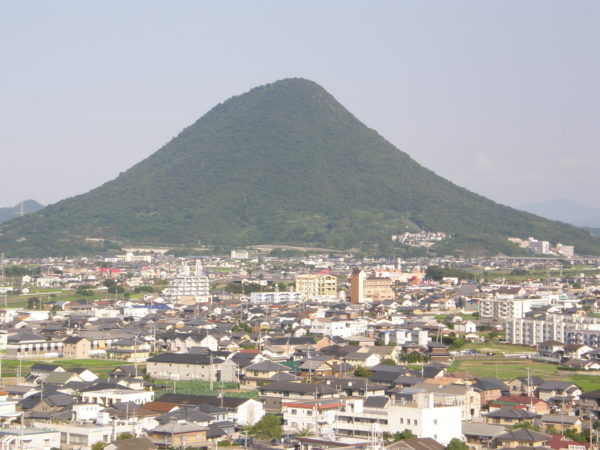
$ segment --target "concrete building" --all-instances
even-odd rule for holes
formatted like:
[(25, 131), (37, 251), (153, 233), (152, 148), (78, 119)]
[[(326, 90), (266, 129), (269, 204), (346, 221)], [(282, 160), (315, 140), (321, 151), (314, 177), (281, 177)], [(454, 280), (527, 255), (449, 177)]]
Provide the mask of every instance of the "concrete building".
[(335, 299), (337, 295), (337, 279), (335, 276), (322, 274), (305, 274), (296, 276), (295, 285), (295, 291), (301, 293), (308, 299), (316, 299), (325, 297)]
[(287, 292), (252, 292), (250, 295), (250, 301), (255, 304), (260, 303), (296, 303), (301, 302), (304, 298), (304, 294), (300, 292)]
[(524, 317), (526, 313), (530, 311), (532, 307), (532, 301), (528, 299), (514, 299), (493, 298), (489, 299), (483, 299), (480, 303), (480, 313), (481, 317), (492, 318), (498, 320), (506, 320), (519, 319)]
[(230, 359), (225, 360), (204, 354), (189, 354), (163, 353), (148, 359), (146, 368), (147, 374), (157, 379), (170, 380), (196, 380), (232, 382), (238, 382), (238, 369), (236, 364)]
[(200, 302), (208, 302), (210, 298), (209, 293), (209, 279), (203, 274), (201, 262), (198, 260), (195, 267), (195, 272), (192, 276), (189, 266), (185, 266), (183, 272), (174, 278), (170, 286), (163, 290), (162, 297), (167, 301), (182, 304), (194, 304)]
[(505, 335), (507, 341), (514, 344), (535, 345), (545, 341), (556, 341), (568, 344), (578, 344), (587, 345), (593, 348), (600, 348), (600, 319), (595, 317), (561, 314), (546, 314), (545, 318), (516, 318), (506, 321), (505, 326), (506, 331)]
[(461, 407), (435, 404), (433, 393), (419, 398), (418, 402), (410, 402), (402, 403), (393, 401), (383, 396), (364, 399), (352, 398), (345, 399), (345, 408), (337, 414), (334, 428), (336, 433), (347, 436), (360, 436), (369, 437), (375, 424), (383, 434), (385, 432), (393, 434), (407, 429), (413, 432), (418, 438), (432, 438), (445, 446), (454, 438), (461, 439)]

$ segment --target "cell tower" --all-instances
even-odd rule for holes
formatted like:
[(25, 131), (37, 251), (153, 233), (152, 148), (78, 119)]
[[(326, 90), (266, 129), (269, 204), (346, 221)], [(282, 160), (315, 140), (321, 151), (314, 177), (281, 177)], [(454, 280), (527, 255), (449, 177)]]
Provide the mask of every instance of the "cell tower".
[(369, 443), (368, 450), (380, 450), (384, 449), (383, 435), (380, 428), (379, 424), (371, 424), (369, 434)]

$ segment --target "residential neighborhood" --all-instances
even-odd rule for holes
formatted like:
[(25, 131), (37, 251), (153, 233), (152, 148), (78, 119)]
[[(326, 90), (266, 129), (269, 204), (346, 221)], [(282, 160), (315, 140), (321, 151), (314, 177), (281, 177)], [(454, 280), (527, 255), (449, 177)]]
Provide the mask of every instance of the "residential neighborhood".
[(288, 448), (389, 447), (438, 450), (458, 441), (473, 449), (530, 447), (558, 449), (596, 448), (600, 415), (600, 273), (597, 260), (558, 261), (530, 258), (359, 260), (351, 255), (304, 254), (280, 256), (277, 252), (249, 249), (225, 255), (178, 257), (139, 248), (123, 255), (78, 259), (10, 260), (2, 265), (5, 308), (0, 311), (1, 386), (0, 397), (0, 444), (3, 449), (193, 448), (217, 447)]

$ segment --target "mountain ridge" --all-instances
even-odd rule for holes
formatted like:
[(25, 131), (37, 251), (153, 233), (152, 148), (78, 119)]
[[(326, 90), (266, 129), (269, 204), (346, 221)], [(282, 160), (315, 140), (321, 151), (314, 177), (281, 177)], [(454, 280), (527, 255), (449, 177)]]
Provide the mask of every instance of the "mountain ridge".
[(10, 207), (0, 207), (0, 223), (2, 223), (12, 219), (20, 217), (22, 213), (24, 215), (34, 213), (44, 208), (45, 206), (36, 201), (31, 199), (28, 199), (14, 206)]
[[(467, 251), (512, 253), (518, 250), (504, 238), (509, 236), (538, 238), (575, 244), (579, 251), (600, 252), (599, 242), (584, 231), (503, 206), (450, 182), (424, 167), (361, 122), (322, 87), (309, 80), (293, 78), (257, 87), (217, 105), (153, 154), (111, 180), (87, 193), (63, 200), (38, 213), (0, 226), (0, 248), (16, 253), (59, 252), (66, 253), (115, 248), (122, 243), (150, 243), (164, 245), (184, 245), (212, 244), (231, 246), (277, 243), (308, 244), (344, 249), (354, 247), (385, 253), (392, 251), (391, 235), (406, 231), (445, 231), (453, 236), (452, 242)], [(107, 240), (102, 246), (89, 246), (89, 238)], [(448, 240), (438, 247), (440, 252), (453, 250)]]

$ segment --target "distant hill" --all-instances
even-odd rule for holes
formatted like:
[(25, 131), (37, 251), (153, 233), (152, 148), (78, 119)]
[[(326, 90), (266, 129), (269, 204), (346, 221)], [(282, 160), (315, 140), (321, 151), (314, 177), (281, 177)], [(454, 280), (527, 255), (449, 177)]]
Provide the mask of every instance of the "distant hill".
[(356, 248), (388, 255), (394, 250), (390, 235), (406, 231), (443, 231), (454, 236), (432, 248), (430, 252), (513, 253), (521, 250), (506, 240), (507, 236), (538, 238), (573, 245), (581, 253), (600, 253), (600, 241), (583, 230), (503, 206), (453, 184), (420, 165), (356, 118), (319, 85), (304, 79), (287, 79), (253, 89), (218, 105), (155, 153), (107, 183), (85, 194), (63, 200), (37, 213), (0, 225), (0, 248), (8, 254), (65, 254), (109, 249), (128, 244), (153, 244), (170, 246), (279, 244), (308, 245), (343, 249)]
[(44, 207), (43, 205), (34, 200), (27, 200), (13, 207), (0, 207), (0, 223), (19, 217), (23, 214), (24, 215), (34, 213), (40, 210)]
[(582, 227), (589, 227), (600, 228), (600, 208), (596, 208), (582, 203), (566, 199), (558, 199), (534, 204), (524, 205), (519, 208), (523, 210), (552, 220), (556, 220)]

